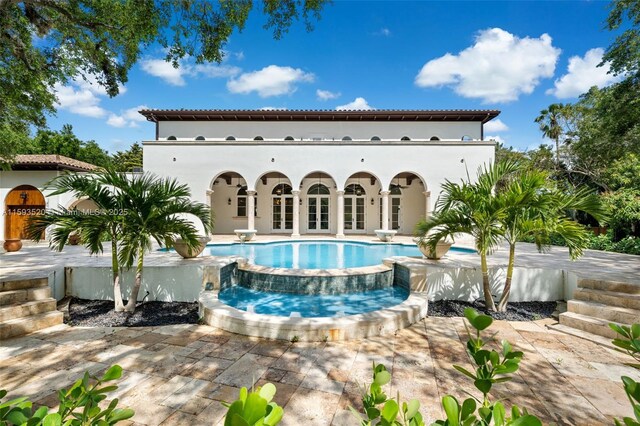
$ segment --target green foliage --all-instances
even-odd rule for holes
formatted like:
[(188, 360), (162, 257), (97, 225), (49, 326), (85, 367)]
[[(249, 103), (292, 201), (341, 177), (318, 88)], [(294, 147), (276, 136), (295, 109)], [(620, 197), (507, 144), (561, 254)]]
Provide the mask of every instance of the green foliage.
[(82, 242), (93, 254), (101, 253), (106, 235), (110, 237), (112, 248), (112, 265), (116, 310), (122, 310), (122, 298), (119, 289), (120, 266), (130, 268), (136, 264), (136, 278), (125, 310), (134, 311), (138, 293), (141, 284), (144, 255), (152, 249), (151, 240), (170, 248), (176, 237), (182, 238), (191, 250), (199, 245), (199, 232), (187, 216), (195, 217), (203, 224), (204, 232), (208, 234), (213, 226), (209, 208), (204, 204), (191, 201), (189, 187), (169, 178), (161, 178), (148, 173), (131, 176), (108, 168), (89, 175), (65, 174), (55, 179), (47, 185), (52, 195), (70, 193), (76, 198), (84, 198), (94, 201), (99, 208), (98, 212), (85, 213), (60, 207), (31, 218), (28, 227), (30, 239), (39, 240), (44, 230), (55, 224), (51, 232), (50, 246), (59, 251), (63, 249), (72, 233), (78, 233)]
[[(233, 32), (242, 30), (253, 6), (252, 0), (213, 2), (174, 0), (140, 1), (111, 1), (95, 0), (57, 1), (24, 0), (3, 2), (0, 8), (0, 20), (2, 27), (0, 34), (0, 126), (11, 126), (14, 130), (25, 129), (31, 125), (44, 126), (46, 114), (55, 112), (55, 87), (66, 84), (71, 79), (94, 79), (112, 97), (119, 93), (119, 86), (127, 83), (129, 71), (149, 46), (158, 44), (166, 53), (166, 60), (178, 67), (180, 58), (191, 57), (198, 63), (209, 61), (221, 62), (224, 55), (224, 46)], [(280, 38), (297, 18), (303, 19), (311, 30), (311, 19), (317, 19), (324, 5), (325, 0), (268, 0), (259, 3), (267, 19), (265, 28), (272, 29), (274, 38)], [(0, 157), (4, 157), (6, 152), (0, 151)]]
[(125, 151), (120, 151), (116, 152), (113, 156), (113, 163), (116, 170), (122, 172), (130, 172), (134, 168), (143, 168), (143, 150), (141, 145), (136, 142), (129, 149)]
[[(640, 324), (636, 323), (631, 326), (619, 325), (610, 322), (609, 327), (620, 336), (611, 342), (616, 346), (618, 350), (631, 356), (636, 362), (630, 363), (627, 365), (640, 370)], [(616, 425), (621, 426), (640, 426), (640, 384), (627, 376), (622, 377), (624, 389), (632, 407), (635, 419), (629, 417), (625, 417), (622, 422), (615, 418)]]
[(373, 368), (372, 383), (362, 391), (362, 395), (363, 411), (362, 416), (352, 406), (350, 409), (362, 426), (380, 425), (381, 426), (424, 426), (422, 416), (419, 411), (420, 405), (419, 401), (413, 399), (407, 402), (401, 402), (399, 393), (395, 399), (389, 399), (383, 389), (391, 380), (391, 375), (387, 370), (384, 365), (380, 364), (376, 365), (374, 361)]
[[(57, 412), (49, 412), (49, 408), (44, 406), (35, 411), (32, 410), (34, 404), (26, 398), (20, 398), (0, 403), (0, 425), (55, 426), (62, 425), (77, 426), (90, 424), (95, 425), (112, 425), (135, 416), (133, 410), (117, 408), (118, 399), (113, 399), (104, 410), (98, 405), (107, 398), (107, 394), (114, 391), (119, 387), (115, 385), (101, 386), (105, 383), (119, 379), (122, 374), (122, 367), (115, 365), (108, 369), (103, 376), (99, 378), (86, 372), (82, 378), (78, 380), (67, 390), (63, 389), (58, 391), (59, 407)], [(0, 400), (7, 394), (5, 390), (0, 390)]]
[(510, 374), (517, 372), (524, 353), (514, 350), (506, 340), (501, 341), (501, 351), (485, 349), (486, 343), (481, 336), (481, 332), (487, 329), (493, 322), (491, 317), (480, 314), (471, 308), (467, 308), (464, 313), (469, 325), (475, 330), (474, 334), (467, 328), (469, 339), (466, 346), (467, 352), (476, 367), (475, 373), (455, 364), (454, 368), (473, 381), (474, 385), (482, 394), (482, 399), (474, 398), (468, 398), (460, 404), (454, 396), (448, 395), (443, 398), (442, 403), (446, 419), (437, 421), (431, 426), (456, 426), (460, 425), (471, 426), (505, 425), (536, 426), (542, 425), (539, 419), (516, 406), (511, 407), (510, 416), (501, 402), (491, 402), (488, 395), (494, 385), (511, 380)]
[(609, 46), (603, 57), (602, 62), (610, 62), (611, 71), (615, 75), (628, 73), (631, 77), (636, 77), (640, 76), (640, 4), (635, 0), (617, 0), (612, 2), (610, 6), (611, 10), (607, 19), (606, 25), (609, 30), (617, 30), (628, 22), (628, 27), (622, 34), (617, 36), (613, 44)]
[(259, 387), (249, 393), (246, 387), (241, 388), (238, 399), (230, 404), (223, 403), (228, 409), (225, 417), (224, 426), (273, 426), (278, 424), (281, 420), (284, 414), (282, 407), (278, 406), (275, 402), (271, 402), (276, 392), (276, 388), (272, 383), (267, 383), (263, 387)]

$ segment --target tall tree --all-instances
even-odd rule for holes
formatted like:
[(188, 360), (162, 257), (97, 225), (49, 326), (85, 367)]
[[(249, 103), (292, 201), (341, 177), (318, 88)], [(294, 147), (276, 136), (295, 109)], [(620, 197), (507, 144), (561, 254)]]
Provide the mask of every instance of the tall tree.
[[(226, 42), (234, 31), (242, 30), (253, 7), (253, 0), (219, 1), (214, 2), (195, 0), (118, 1), (91, 0), (1, 0), (0, 5), (0, 125), (10, 126), (13, 131), (23, 130), (30, 125), (44, 126), (46, 114), (55, 112), (55, 87), (72, 79), (93, 77), (112, 97), (118, 94), (119, 86), (127, 82), (129, 70), (139, 59), (144, 50), (155, 43), (166, 51), (166, 59), (177, 67), (180, 59), (188, 56), (198, 63), (213, 61), (219, 62), (223, 59)], [(287, 31), (294, 20), (303, 19), (310, 30), (312, 20), (318, 18), (326, 0), (264, 0), (259, 4), (267, 20), (264, 28), (273, 30), (273, 35), (277, 40)], [(0, 154), (1, 158), (8, 158), (13, 154), (11, 149), (4, 149)], [(5, 143), (0, 143), (0, 148), (6, 148)]]
[(542, 110), (539, 115), (535, 120), (539, 125), (544, 137), (546, 137), (554, 141), (556, 150), (556, 166), (559, 170), (561, 164), (560, 155), (560, 147), (561, 139), (567, 135), (566, 125), (569, 119), (569, 107), (561, 103), (554, 103), (547, 108)]
[(141, 145), (136, 142), (129, 149), (125, 151), (120, 151), (116, 152), (113, 156), (113, 160), (114, 166), (118, 171), (125, 172), (130, 172), (134, 168), (143, 168), (143, 150)]
[(603, 57), (601, 66), (609, 62), (611, 72), (615, 75), (623, 75), (636, 80), (640, 79), (640, 3), (636, 0), (615, 0), (610, 3), (610, 12), (606, 22), (606, 27), (612, 31), (620, 29), (628, 22), (628, 28), (621, 34), (617, 36), (615, 40), (607, 49)]

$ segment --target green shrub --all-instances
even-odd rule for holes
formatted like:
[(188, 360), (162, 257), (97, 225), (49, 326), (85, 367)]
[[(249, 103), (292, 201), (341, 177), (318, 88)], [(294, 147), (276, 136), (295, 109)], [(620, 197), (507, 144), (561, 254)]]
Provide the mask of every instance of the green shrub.
[(241, 388), (238, 399), (231, 403), (223, 403), (228, 409), (225, 418), (224, 426), (275, 426), (280, 422), (284, 414), (283, 408), (271, 401), (276, 392), (276, 388), (272, 383), (268, 383), (249, 392), (246, 387)]
[(0, 421), (0, 425), (55, 426), (64, 425), (74, 426), (87, 425), (98, 425), (102, 426), (112, 425), (135, 416), (132, 409), (117, 409), (118, 399), (113, 399), (106, 409), (101, 409), (98, 404), (107, 398), (107, 394), (116, 390), (118, 386), (114, 385), (101, 387), (103, 383), (119, 379), (122, 374), (122, 368), (115, 364), (100, 378), (91, 375), (87, 372), (67, 390), (63, 389), (58, 391), (59, 405), (58, 411), (54, 413), (49, 413), (49, 408), (44, 406), (33, 412), (33, 403), (26, 398), (19, 398), (4, 402), (1, 401), (7, 394), (6, 390), (0, 390)]
[[(632, 367), (640, 370), (640, 324), (633, 324), (632, 327), (610, 323), (609, 327), (618, 333), (620, 337), (613, 340), (612, 343), (617, 347), (619, 351), (630, 355), (636, 362), (627, 364)], [(640, 426), (640, 383), (636, 382), (628, 376), (623, 376), (622, 379), (624, 388), (631, 405), (633, 409), (635, 420), (630, 417), (625, 417), (621, 423), (618, 419), (614, 419), (617, 426)]]

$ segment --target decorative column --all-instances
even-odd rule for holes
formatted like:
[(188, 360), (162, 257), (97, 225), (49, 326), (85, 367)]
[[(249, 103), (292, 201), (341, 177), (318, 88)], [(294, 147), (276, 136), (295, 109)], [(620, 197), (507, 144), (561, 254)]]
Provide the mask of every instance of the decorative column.
[(425, 219), (429, 219), (431, 215), (431, 205), (430, 198), (431, 194), (430, 191), (426, 191), (422, 193), (425, 195), (425, 202), (426, 200), (425, 209)]
[(344, 231), (344, 191), (340, 189), (337, 193), (337, 229), (336, 238), (345, 238)]
[(300, 190), (292, 190), (293, 198), (293, 222), (292, 227), (293, 229), (291, 237), (300, 237), (299, 227), (300, 199), (299, 193), (300, 195)]
[(381, 191), (382, 199), (382, 227), (381, 229), (385, 231), (389, 229), (389, 197), (390, 191)]
[(248, 217), (247, 228), (249, 230), (255, 230), (255, 200), (254, 195), (255, 197), (256, 191), (254, 190), (247, 190), (247, 219)]
[[(210, 210), (212, 215), (213, 215), (214, 205), (213, 198), (214, 194), (214, 190), (210, 189), (207, 189), (206, 191), (206, 195), (208, 199), (209, 203)], [(214, 236), (212, 235), (214, 234), (210, 234), (210, 237)]]

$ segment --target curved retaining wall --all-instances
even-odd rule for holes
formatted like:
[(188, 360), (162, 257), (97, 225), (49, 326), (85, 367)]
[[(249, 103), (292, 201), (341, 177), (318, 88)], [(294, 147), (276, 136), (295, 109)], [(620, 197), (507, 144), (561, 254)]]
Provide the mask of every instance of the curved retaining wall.
[[(264, 267), (246, 263), (239, 266), (237, 273), (237, 285), (256, 290), (280, 293), (286, 293), (312, 295), (320, 295), (341, 294), (362, 291), (376, 290), (389, 287), (394, 284), (393, 270), (390, 266), (380, 265), (360, 268), (325, 270), (308, 270)], [(222, 290), (226, 286), (221, 286)]]
[(343, 340), (356, 339), (389, 334), (406, 327), (426, 317), (428, 304), (428, 295), (421, 293), (413, 293), (402, 303), (393, 307), (377, 311), (343, 317), (299, 318), (282, 317), (250, 313), (233, 308), (219, 301), (217, 292), (202, 291), (199, 298), (199, 312), (205, 323), (234, 333), (257, 337), (285, 340), (292, 340), (294, 337), (302, 341)]

